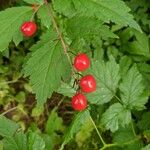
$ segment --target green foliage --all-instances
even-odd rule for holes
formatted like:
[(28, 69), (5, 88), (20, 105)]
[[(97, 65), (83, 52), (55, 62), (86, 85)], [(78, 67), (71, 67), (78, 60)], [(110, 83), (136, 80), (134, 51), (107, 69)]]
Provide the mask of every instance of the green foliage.
[(20, 7), (9, 8), (4, 11), (1, 11), (0, 14), (0, 21), (1, 19), (0, 26), (1, 29), (0, 34), (0, 51), (3, 51), (7, 49), (10, 42), (13, 40), (16, 45), (18, 45), (23, 39), (23, 37), (20, 31), (20, 27), (23, 22), (29, 20), (31, 16), (32, 12), (32, 8), (24, 6)]
[(31, 56), (26, 63), (24, 70), (26, 76), (30, 76), (30, 80), (32, 85), (33, 85), (33, 89), (36, 94), (38, 105), (43, 105), (46, 101), (48, 97), (51, 97), (52, 93), (57, 90), (61, 82), (61, 78), (65, 78), (69, 71), (68, 71), (70, 67), (67, 60), (66, 56), (63, 51), (59, 41), (57, 41), (57, 37), (54, 31), (52, 30), (46, 33), (42, 36), (41, 41), (35, 45), (31, 48), (32, 51)]
[(65, 133), (64, 140), (64, 141), (61, 147), (62, 149), (66, 143), (67, 144), (71, 139), (73, 139), (74, 136), (80, 129), (85, 123), (89, 118), (90, 116), (90, 114), (88, 110), (85, 110), (85, 111), (78, 113), (75, 117), (70, 127), (69, 129), (68, 127), (68, 131)]
[[(128, 127), (124, 128), (120, 128), (114, 135), (113, 142), (115, 143), (119, 143), (122, 148), (129, 150), (135, 149), (140, 150), (142, 146), (142, 144), (139, 139), (140, 138), (136, 137), (136, 134), (135, 136), (132, 130), (132, 127), (131, 129), (129, 125)], [(128, 143), (130, 144), (127, 144)]]
[(119, 69), (119, 65), (115, 62), (114, 58), (111, 57), (109, 61), (105, 63), (104, 61), (93, 61), (91, 67), (91, 69), (89, 69), (88, 73), (94, 75), (95, 79), (96, 77), (97, 84), (97, 88), (96, 92), (87, 95), (87, 96), (90, 103), (99, 104), (103, 104), (109, 102), (115, 95), (116, 91), (118, 87), (118, 83), (120, 79)]
[(111, 105), (106, 111), (103, 115), (101, 121), (101, 123), (107, 128), (105, 129), (109, 129), (113, 132), (117, 131), (119, 128), (119, 126), (125, 127), (127, 125), (131, 122), (131, 112), (125, 108), (119, 103), (114, 103), (116, 104)]
[(143, 93), (144, 91), (144, 86), (142, 80), (142, 76), (138, 71), (136, 66), (133, 66), (128, 72), (126, 75), (125, 77), (124, 75), (123, 81), (120, 86), (121, 94), (121, 99), (124, 104), (127, 108), (132, 109), (141, 110), (145, 108), (144, 106), (148, 99), (148, 97)]
[(49, 20), (48, 17), (49, 19), (48, 10), (45, 5), (44, 5), (40, 7), (37, 13), (38, 18), (42, 21), (41, 22), (45, 27), (50, 28), (51, 22), (50, 18)]
[(25, 2), (31, 4), (37, 4), (41, 5), (45, 2), (42, 0), (22, 0)]
[(12, 121), (8, 119), (3, 116), (0, 116), (0, 135), (6, 137), (13, 136), (19, 127), (19, 126)]
[[(42, 150), (67, 149), (71, 150), (82, 149), (87, 150), (91, 149), (95, 150), (99, 149), (122, 150), (146, 150), (150, 149), (150, 130), (149, 111), (150, 101), (148, 101), (150, 94), (150, 47), (149, 43), (150, 39), (149, 35), (150, 27), (149, 15), (150, 3), (146, 0), (55, 0), (49, 1), (47, 6), (42, 0), (23, 0), (15, 3), (16, 7), (8, 8), (0, 12), (0, 80), (0, 114), (0, 145), (0, 150)], [(82, 93), (87, 97), (88, 103), (87, 109), (83, 111), (79, 112), (72, 111), (70, 99), (74, 94), (81, 91), (79, 84), (81, 77), (88, 74), (92, 74), (96, 80), (97, 88), (95, 92), (89, 93)], [(89, 57), (91, 61), (91, 65), (89, 69), (84, 72), (77, 72), (73, 67), (73, 61), (76, 54), (82, 52), (86, 53)], [(20, 28), (23, 22), (33, 20), (37, 23), (38, 31), (32, 38), (23, 38)], [(33, 10), (31, 6), (33, 4), (37, 5), (37, 10)], [(21, 66), (23, 71), (21, 73)]]
[(20, 149), (24, 150), (27, 150), (28, 149), (27, 146), (27, 139), (26, 135), (25, 135), (21, 132), (16, 133), (13, 137), (8, 137), (4, 138), (4, 149), (9, 150), (13, 150), (11, 149), (16, 150), (22, 150)]
[(44, 141), (37, 133), (33, 132), (29, 132), (28, 139), (29, 143), (28, 144), (28, 149), (31, 150), (35, 150), (39, 149), (40, 150), (44, 150), (45, 148), (45, 142)]
[(149, 150), (150, 148), (150, 144), (141, 149), (142, 150)]
[[(92, 17), (96, 17), (105, 22), (113, 21), (114, 22), (124, 26), (128, 25), (140, 31), (142, 31), (141, 30), (138, 24), (133, 20), (133, 16), (128, 13), (130, 10), (122, 1), (118, 0), (100, 0), (102, 1), (94, 0), (80, 0), (78, 1), (72, 0), (72, 2), (67, 2), (70, 0), (65, 0), (65, 2), (64, 4), (69, 4), (69, 6), (67, 5), (67, 8), (70, 8), (73, 3), (76, 10), (76, 13), (84, 14), (84, 15)], [(63, 7), (61, 7), (63, 8), (57, 7), (62, 5), (58, 4), (58, 3), (60, 1), (56, 0), (56, 5), (57, 3), (58, 5), (56, 8), (58, 12), (63, 13), (65, 12)], [(55, 0), (54, 1), (54, 6), (55, 4)], [(117, 5), (117, 9), (116, 7)], [(70, 11), (69, 12), (70, 14)]]

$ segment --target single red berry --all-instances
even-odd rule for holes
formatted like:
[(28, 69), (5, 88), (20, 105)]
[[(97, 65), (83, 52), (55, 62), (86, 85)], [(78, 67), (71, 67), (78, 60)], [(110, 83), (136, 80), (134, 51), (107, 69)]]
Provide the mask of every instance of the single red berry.
[(28, 22), (24, 22), (21, 27), (21, 31), (25, 36), (29, 37), (33, 35), (36, 31), (37, 30), (37, 26), (36, 23), (30, 21)]
[(73, 109), (76, 110), (80, 111), (84, 110), (87, 106), (87, 100), (85, 96), (83, 94), (79, 93), (75, 95), (72, 97), (72, 103), (71, 101)]
[(90, 64), (90, 60), (88, 56), (86, 54), (82, 53), (83, 54), (79, 54), (75, 57), (74, 62), (74, 67), (75, 67), (77, 71), (83, 71), (87, 69), (88, 67), (89, 69)]
[(81, 89), (82, 91), (87, 93), (94, 92), (96, 89), (96, 82), (95, 78), (91, 75), (87, 75), (83, 77), (82, 77), (79, 84), (80, 84)]

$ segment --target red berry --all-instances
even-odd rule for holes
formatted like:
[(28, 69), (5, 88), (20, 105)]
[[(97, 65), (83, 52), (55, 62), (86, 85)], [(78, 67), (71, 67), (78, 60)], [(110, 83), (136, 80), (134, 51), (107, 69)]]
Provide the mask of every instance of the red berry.
[(74, 62), (74, 67), (75, 67), (77, 71), (83, 71), (87, 69), (88, 67), (89, 69), (90, 64), (90, 60), (88, 56), (86, 54), (82, 53), (83, 54), (79, 54), (75, 57)]
[(78, 110), (79, 111), (84, 110), (87, 106), (87, 100), (85, 96), (83, 94), (79, 93), (75, 95), (72, 97), (72, 106), (74, 110)]
[(30, 21), (28, 22), (24, 22), (21, 27), (21, 31), (25, 36), (29, 37), (33, 35), (36, 31), (37, 30), (37, 26), (36, 23)]
[(80, 86), (83, 92), (89, 93), (95, 91), (96, 89), (96, 82), (95, 78), (91, 75), (87, 75), (85, 76), (82, 78), (81, 78), (80, 82)]

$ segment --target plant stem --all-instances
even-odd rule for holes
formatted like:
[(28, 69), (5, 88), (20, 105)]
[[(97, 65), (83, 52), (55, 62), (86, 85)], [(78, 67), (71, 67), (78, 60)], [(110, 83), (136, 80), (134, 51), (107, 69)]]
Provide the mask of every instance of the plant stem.
[(111, 144), (107, 144), (100, 149), (100, 150), (104, 150), (108, 148), (118, 146), (118, 144), (117, 143), (113, 143)]
[(121, 147), (127, 145), (129, 145), (137, 141), (142, 137), (140, 136), (136, 136), (136, 138), (134, 138), (134, 139), (121, 144), (117, 143), (107, 144), (103, 146), (100, 150), (104, 150), (111, 147)]
[(97, 127), (96, 126), (96, 125), (91, 116), (90, 115), (90, 119), (99, 137), (103, 145), (105, 146), (106, 144), (101, 135)]
[(16, 110), (18, 107), (16, 107), (18, 106), (14, 107), (10, 109), (9, 109), (1, 114), (0, 115), (1, 116), (3, 116), (12, 111)]
[(136, 133), (134, 127), (133, 121), (132, 120), (131, 125), (134, 136), (136, 136)]
[(42, 4), (38, 6), (32, 15), (30, 19), (30, 21), (33, 21), (33, 19), (35, 15), (39, 9), (42, 5)]
[(73, 73), (75, 76), (75, 71), (73, 67), (72, 66), (72, 62), (67, 50), (67, 45), (66, 45), (64, 40), (63, 37), (62, 33), (61, 33), (57, 24), (54, 16), (53, 13), (52, 7), (49, 5), (48, 4), (47, 0), (44, 0), (45, 3), (47, 7), (49, 15), (52, 21), (54, 28), (56, 31), (61, 42), (61, 44), (63, 48), (64, 52), (67, 57), (70, 64), (72, 68)]

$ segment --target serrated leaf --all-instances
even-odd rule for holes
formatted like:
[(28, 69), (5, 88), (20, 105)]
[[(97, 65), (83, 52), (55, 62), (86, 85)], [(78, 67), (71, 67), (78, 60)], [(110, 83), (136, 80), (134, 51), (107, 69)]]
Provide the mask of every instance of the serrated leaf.
[(116, 92), (116, 90), (118, 87), (118, 83), (120, 79), (119, 69), (119, 65), (115, 62), (114, 58), (111, 57), (109, 61), (105, 63), (104, 61), (92, 61), (92, 63), (91, 67), (88, 72), (88, 73), (93, 75), (96, 79), (97, 83), (97, 87), (96, 91), (92, 93), (87, 95), (88, 100), (90, 103), (99, 104), (103, 104), (108, 102), (112, 99)]
[(70, 0), (62, 0), (64, 1), (60, 0), (53, 0), (53, 6), (56, 11), (60, 13), (65, 15), (66, 16), (70, 17), (74, 15), (75, 14), (75, 10), (73, 2)]
[(31, 4), (36, 4), (40, 5), (44, 4), (44, 0), (22, 0), (25, 2)]
[(43, 139), (42, 140), (42, 136), (41, 138), (36, 132), (29, 132), (28, 137), (28, 150), (45, 150), (45, 143)]
[(63, 146), (68, 143), (80, 129), (82, 126), (82, 124), (83, 126), (88, 119), (89, 119), (90, 115), (89, 111), (88, 110), (84, 110), (86, 111), (79, 112), (75, 117), (70, 127), (66, 133), (64, 137), (64, 141), (61, 147), (61, 148), (65, 147)]
[(33, 51), (27, 61), (24, 67), (24, 71), (26, 76), (30, 76), (30, 80), (33, 88), (33, 90), (36, 94), (37, 101), (38, 105), (42, 105), (46, 102), (47, 98), (51, 96), (52, 92), (57, 90), (61, 83), (61, 78), (64, 78), (69, 75), (70, 67), (69, 63), (60, 43), (56, 40), (57, 36), (55, 32), (51, 30), (49, 31), (43, 35), (41, 41), (39, 42), (31, 48)]
[(142, 80), (142, 76), (137, 69), (138, 68), (134, 65), (127, 73), (125, 77), (124, 75), (123, 81), (120, 85), (121, 97), (121, 99), (124, 104), (127, 107), (131, 109), (141, 110), (145, 108), (145, 106), (144, 106), (148, 99), (148, 96), (146, 96), (143, 94), (144, 90), (144, 86)]
[(120, 25), (126, 26), (129, 25), (129, 26), (138, 30), (141, 31), (141, 30), (138, 24), (133, 20), (133, 17), (130, 13), (129, 15), (130, 9), (123, 1), (117, 0), (81, 0), (75, 1), (77, 0), (72, 0), (74, 3), (75, 7), (77, 10), (79, 12), (85, 15), (90, 16), (95, 16), (101, 20), (105, 22), (107, 22), (111, 21), (116, 23)]
[(109, 129), (113, 132), (117, 131), (121, 125), (121, 127), (124, 127), (130, 123), (131, 121), (131, 114), (130, 110), (128, 110), (125, 108), (119, 103), (114, 103), (116, 104), (111, 105), (102, 116), (101, 122), (103, 126), (104, 124), (105, 128), (109, 130)]
[(32, 9), (31, 7), (27, 7), (23, 6), (21, 7), (17, 7), (9, 8), (5, 10), (0, 12), (0, 29), (0, 51), (3, 51), (7, 49), (10, 42), (13, 40), (16, 45), (18, 45), (21, 40), (23, 40), (23, 37), (21, 32), (20, 31), (20, 27), (24, 21), (25, 21), (29, 20), (32, 14)]
[(19, 127), (16, 123), (10, 120), (5, 117), (0, 115), (0, 134), (1, 136), (6, 137), (13, 136), (16, 132)]
[(104, 38), (105, 37), (117, 38), (117, 36), (108, 28), (109, 27), (102, 24), (104, 23), (95, 17), (92, 17), (76, 15), (76, 16), (73, 17), (67, 20), (66, 25), (66, 30), (69, 36), (72, 40), (75, 40), (79, 38), (85, 38), (85, 39), (90, 37), (91, 36), (98, 36), (98, 37), (100, 36)]
[(8, 137), (4, 138), (4, 149), (9, 150), (13, 150), (11, 149), (16, 150), (28, 150), (27, 147), (27, 138), (25, 134), (22, 133), (24, 132), (18, 132), (20, 133), (16, 133), (13, 137)]
[(41, 21), (42, 25), (43, 25), (47, 28), (49, 29), (51, 25), (51, 18), (50, 20), (48, 9), (46, 5), (44, 5), (40, 7), (37, 13), (38, 18), (42, 20)]
[(150, 144), (148, 144), (148, 145), (141, 149), (142, 150), (150, 150)]

